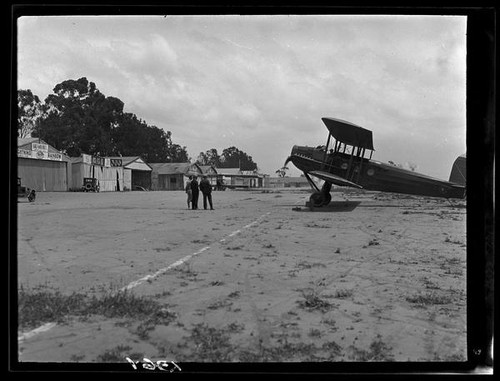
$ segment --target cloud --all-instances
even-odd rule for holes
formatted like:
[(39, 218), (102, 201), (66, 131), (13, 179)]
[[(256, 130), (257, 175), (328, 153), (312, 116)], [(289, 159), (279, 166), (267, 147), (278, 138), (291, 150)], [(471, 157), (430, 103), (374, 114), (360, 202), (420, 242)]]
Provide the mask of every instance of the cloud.
[[(438, 147), (447, 158), (465, 152), (465, 129), (465, 19), (453, 17), (324, 16), (198, 16), (194, 17), (60, 17), (22, 18), (19, 24), (19, 88), (30, 88), (43, 99), (60, 81), (87, 76), (105, 95), (119, 97), (125, 104), (125, 109), (151, 124), (172, 131), (174, 142), (186, 146), (192, 157), (211, 148), (221, 149), (234, 145), (250, 154), (261, 168), (271, 174), (284, 162), (293, 144), (323, 144), (327, 134), (320, 117), (330, 116), (348, 120), (373, 130), (377, 153), (384, 160), (384, 152), (391, 153), (389, 160), (416, 163), (421, 170), (444, 176), (444, 166), (438, 169), (428, 162), (425, 152)], [(405, 149), (410, 135), (414, 151)]]

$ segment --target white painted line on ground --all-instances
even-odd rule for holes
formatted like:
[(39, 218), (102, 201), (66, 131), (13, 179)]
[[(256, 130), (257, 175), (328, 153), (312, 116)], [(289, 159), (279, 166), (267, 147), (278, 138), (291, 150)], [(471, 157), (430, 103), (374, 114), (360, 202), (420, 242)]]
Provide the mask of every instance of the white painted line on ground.
[(153, 274), (148, 275), (144, 277), (130, 283), (126, 286), (120, 289), (120, 291), (124, 291), (129, 290), (138, 286), (141, 284), (162, 274), (173, 268), (180, 266), (191, 258), (209, 249), (211, 246), (206, 246), (192, 254), (187, 255), (168, 266), (164, 268), (160, 269)]
[[(120, 289), (120, 291), (124, 291), (129, 290), (138, 286), (141, 284), (162, 274), (173, 268), (181, 265), (193, 257), (211, 248), (207, 246), (192, 254), (187, 255), (168, 266), (164, 268), (160, 269), (153, 274), (147, 275), (137, 280), (130, 283), (126, 286)], [(254, 221), (247, 225), (243, 228), (247, 228), (256, 224), (263, 218), (272, 212), (267, 212), (259, 217)], [(232, 237), (240, 233), (241, 229), (232, 232), (226, 237)], [(226, 242), (226, 238), (224, 238), (219, 241), (220, 243)]]
[[(202, 253), (210, 248), (210, 246), (206, 246), (197, 251), (192, 254), (187, 255), (166, 267), (159, 270), (152, 274), (147, 275), (137, 280), (130, 283), (126, 286), (120, 289), (119, 291), (129, 290), (138, 286), (143, 283), (160, 275), (166, 272), (171, 269), (181, 265), (191, 258)], [(43, 325), (33, 330), (18, 336), (18, 341), (19, 343), (36, 335), (40, 333), (45, 332), (56, 326), (56, 323), (52, 322)], [(266, 216), (272, 212), (267, 212), (248, 225), (244, 226), (244, 228), (250, 227), (258, 223), (259, 220)], [(228, 237), (232, 237), (240, 233), (242, 230), (236, 230), (228, 235)], [(224, 242), (227, 240), (224, 238), (219, 241)]]
[(19, 343), (36, 335), (37, 334), (48, 331), (56, 325), (56, 323), (52, 322), (43, 325), (31, 331), (25, 333), (20, 336), (18, 336), (18, 341)]

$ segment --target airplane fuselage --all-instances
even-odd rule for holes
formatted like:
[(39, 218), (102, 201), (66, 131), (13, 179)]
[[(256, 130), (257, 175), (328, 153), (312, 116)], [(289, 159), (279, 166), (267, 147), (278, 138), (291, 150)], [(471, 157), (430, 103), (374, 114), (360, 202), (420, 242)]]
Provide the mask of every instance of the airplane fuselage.
[(291, 161), (297, 168), (305, 173), (313, 171), (324, 171), (341, 177), (360, 186), (364, 189), (368, 190), (446, 198), (465, 198), (465, 187), (460, 185), (437, 179), (392, 165), (342, 152), (327, 152), (324, 147), (294, 146), (287, 162)]

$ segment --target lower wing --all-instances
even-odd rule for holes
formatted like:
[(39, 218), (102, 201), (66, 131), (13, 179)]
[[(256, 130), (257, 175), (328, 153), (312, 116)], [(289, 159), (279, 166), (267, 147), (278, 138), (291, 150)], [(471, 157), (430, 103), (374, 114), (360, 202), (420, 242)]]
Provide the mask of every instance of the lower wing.
[(310, 171), (309, 174), (314, 176), (323, 180), (339, 186), (347, 186), (362, 189), (363, 187), (353, 182), (347, 180), (341, 177), (327, 172), (321, 171)]

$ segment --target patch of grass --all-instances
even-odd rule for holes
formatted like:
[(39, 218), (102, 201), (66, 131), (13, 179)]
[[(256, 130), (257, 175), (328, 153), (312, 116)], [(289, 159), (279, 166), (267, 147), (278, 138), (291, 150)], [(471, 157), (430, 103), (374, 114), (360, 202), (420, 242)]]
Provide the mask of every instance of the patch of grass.
[(441, 288), (434, 282), (426, 277), (424, 277), (421, 279), (424, 284), (425, 288), (431, 290), (437, 290)]
[(225, 300), (220, 300), (213, 303), (207, 306), (207, 309), (213, 310), (230, 307), (233, 303), (227, 299), (223, 299)]
[[(184, 354), (176, 354), (177, 361), (212, 362), (228, 362), (232, 361), (253, 362), (276, 362), (332, 360), (341, 354), (342, 348), (334, 342), (326, 342), (320, 347), (312, 344), (289, 342), (286, 334), (270, 336), (278, 338), (265, 345), (261, 338), (256, 344), (248, 348), (235, 347), (230, 340), (230, 334), (241, 333), (244, 329), (243, 325), (234, 322), (221, 329), (210, 327), (205, 323), (201, 323), (194, 326), (189, 337), (186, 337), (184, 348)], [(311, 330), (312, 337), (318, 337), (319, 330)], [(185, 352), (190, 346), (195, 348), (188, 353)], [(300, 333), (293, 336), (300, 339)]]
[(209, 327), (206, 323), (201, 323), (196, 325), (195, 325), (188, 340), (194, 344), (195, 348), (194, 352), (190, 354), (186, 361), (194, 361), (221, 362), (230, 361), (230, 356), (233, 351), (229, 336), (224, 330)]
[(317, 348), (314, 344), (296, 343), (288, 342), (286, 337), (278, 339), (278, 346), (266, 347), (261, 342), (257, 351), (241, 350), (238, 356), (241, 362), (285, 362), (300, 359), (300, 361), (317, 361), (317, 357), (315, 355)]
[(119, 345), (114, 348), (107, 350), (102, 354), (97, 356), (96, 361), (106, 363), (123, 363), (128, 355), (126, 352), (132, 349), (130, 346), (124, 345)]
[(342, 349), (336, 342), (332, 341), (328, 342), (323, 343), (322, 348), (324, 350), (329, 352), (330, 354), (329, 358), (334, 358), (340, 356)]
[(317, 338), (321, 337), (321, 330), (313, 328), (311, 328), (308, 334), (309, 336), (313, 338)]
[(28, 290), (21, 286), (18, 293), (18, 320), (19, 328), (33, 328), (39, 326), (44, 323), (51, 322), (55, 322), (59, 323), (63, 322), (68, 314), (85, 315), (88, 309), (86, 295), (74, 293), (70, 295), (64, 295), (57, 291), (46, 289)]
[(155, 250), (157, 252), (167, 251), (171, 251), (171, 248), (170, 247), (166, 247), (164, 248), (156, 248), (152, 249)]
[(85, 357), (85, 355), (78, 355), (74, 354), (70, 356), (70, 361), (74, 362), (78, 362), (84, 359)]
[(313, 311), (318, 310), (322, 312), (326, 312), (331, 309), (333, 305), (324, 299), (320, 298), (319, 293), (315, 290), (307, 289), (309, 290), (303, 290), (302, 293), (304, 300), (300, 300), (297, 302), (301, 308), (305, 309), (309, 311)]
[(37, 327), (44, 323), (51, 322), (65, 322), (68, 316), (79, 316), (83, 318), (93, 315), (102, 315), (109, 318), (143, 318), (149, 316), (161, 316), (163, 306), (156, 301), (146, 297), (140, 297), (126, 291), (122, 292), (108, 293), (100, 296), (77, 293), (66, 295), (57, 290), (45, 289), (28, 289), (21, 287), (18, 293), (18, 323), (20, 329)]
[(452, 240), (448, 237), (443, 241), (446, 243), (451, 243), (460, 245), (464, 245), (463, 244), (461, 241), (457, 240)]
[(93, 296), (88, 303), (87, 313), (98, 314), (111, 318), (118, 317), (141, 317), (158, 314), (162, 307), (157, 301), (143, 296), (137, 296), (129, 292), (125, 291), (124, 292), (112, 293), (99, 297)]
[(195, 277), (199, 274), (197, 272), (193, 270), (192, 265), (190, 262), (185, 262), (182, 264), (183, 265), (176, 268), (176, 271), (188, 277)]
[(377, 335), (370, 345), (368, 350), (358, 348), (354, 346), (350, 346), (351, 354), (350, 356), (352, 360), (357, 361), (363, 362), (380, 361), (393, 361), (393, 355), (391, 354), (392, 348), (382, 341), (381, 335)]
[(245, 327), (243, 324), (238, 324), (237, 322), (233, 322), (229, 324), (227, 328), (228, 332), (233, 333), (239, 333), (243, 331)]
[(436, 293), (431, 292), (426, 294), (420, 294), (406, 297), (406, 301), (420, 306), (437, 305), (448, 304), (452, 302), (452, 297), (445, 295), (440, 295)]
[(303, 226), (313, 228), (331, 228), (331, 226), (329, 225), (324, 225), (326, 224), (321, 225), (314, 223), (307, 223)]
[(312, 263), (305, 261), (301, 261), (295, 266), (301, 269), (310, 269), (316, 267), (326, 268), (326, 265), (322, 263)]
[(235, 291), (231, 292), (228, 296), (228, 298), (235, 298), (239, 297), (241, 292), (239, 291)]
[(293, 269), (288, 271), (288, 276), (291, 278), (296, 277), (298, 272), (298, 270), (297, 269)]
[(176, 320), (177, 314), (165, 308), (161, 308), (161, 309), (148, 316), (143, 319), (136, 329), (136, 333), (140, 338), (144, 340), (149, 338), (149, 332), (153, 330), (158, 325), (168, 325), (172, 322)]
[(322, 323), (330, 327), (329, 330), (335, 332), (339, 329), (338, 328), (336, 325), (336, 321), (333, 319), (325, 319), (321, 321), (323, 322)]
[(226, 247), (226, 250), (242, 250), (244, 246), (242, 245), (236, 245), (234, 246), (230, 246)]
[(347, 298), (352, 297), (352, 296), (354, 292), (353, 290), (340, 289), (335, 292), (334, 297), (339, 299), (343, 299)]

